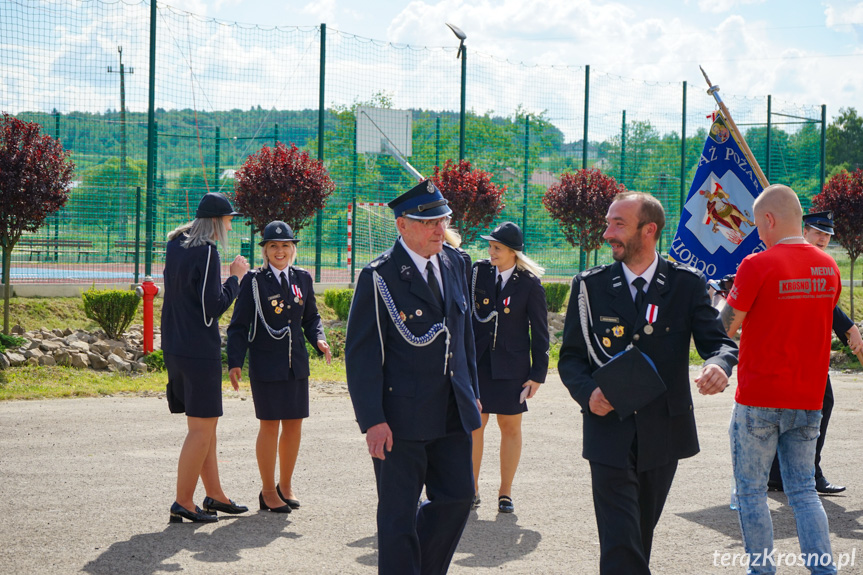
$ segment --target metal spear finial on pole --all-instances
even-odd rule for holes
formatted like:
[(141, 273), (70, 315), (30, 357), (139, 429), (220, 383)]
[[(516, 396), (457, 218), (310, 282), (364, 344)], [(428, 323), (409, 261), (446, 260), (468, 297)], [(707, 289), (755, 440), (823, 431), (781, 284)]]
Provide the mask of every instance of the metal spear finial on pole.
[(747, 160), (753, 168), (755, 174), (764, 189), (770, 184), (755, 158), (752, 152), (731, 116), (727, 107), (719, 95), (719, 86), (712, 84), (703, 67), (698, 66), (702, 73), (708, 86), (707, 94), (713, 96), (719, 107), (722, 116), (727, 123), (735, 139), (740, 146)]

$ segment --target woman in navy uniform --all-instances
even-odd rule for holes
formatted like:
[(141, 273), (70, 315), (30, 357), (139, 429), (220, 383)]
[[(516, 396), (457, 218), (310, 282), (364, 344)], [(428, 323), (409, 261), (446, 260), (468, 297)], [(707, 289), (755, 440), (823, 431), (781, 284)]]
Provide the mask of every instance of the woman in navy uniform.
[(526, 399), (533, 397), (547, 375), (549, 342), (545, 293), (539, 278), (545, 271), (523, 253), (523, 236), (519, 227), (511, 222), (505, 222), (494, 229), (490, 236), (480, 236), (489, 241), (489, 259), (479, 261), (473, 266), (471, 284), (474, 313), (473, 317), (480, 396), (482, 400), (482, 427), (473, 432), (474, 508), (479, 505), (478, 477), (483, 453), (483, 433), (491, 413), (497, 414), (497, 421), (501, 432), (500, 463), (501, 480), (498, 501), (499, 512), (510, 513), (514, 511), (511, 491), (522, 448), (521, 421), (523, 412), (527, 411)]
[[(237, 295), (240, 278), (250, 269), (245, 257), (237, 256), (230, 265), (230, 277), (222, 284), (220, 259), (217, 244), (227, 246), (227, 232), (231, 230), (231, 220), (237, 214), (226, 197), (217, 193), (206, 193), (200, 202), (194, 220), (175, 229), (168, 236), (164, 274), (165, 294), (161, 320), (162, 348), (169, 379), (167, 393), (169, 408), (173, 413), (186, 413), (188, 432), (179, 457), (176, 500), (170, 510), (170, 522), (182, 522), (184, 518), (194, 522), (211, 522), (217, 520), (216, 511), (235, 514), (247, 511), (248, 507), (237, 505), (226, 496), (220, 485), (216, 453), (216, 430), (218, 419), (222, 414), (222, 383), (221, 338), (217, 320), (231, 304)], [(206, 490), (203, 511), (192, 502), (199, 475)]]
[[(262, 242), (263, 267), (248, 274), (242, 283), (228, 331), (227, 352), (231, 382), (237, 389), (247, 350), (249, 354), (249, 375), (256, 414), (261, 423), (255, 449), (263, 486), (259, 496), (260, 510), (288, 513), (301, 506), (292, 489), (292, 477), (300, 445), (302, 420), (309, 416), (309, 360), (303, 336), (330, 361), (331, 356), (315, 301), (312, 278), (308, 272), (292, 265), (295, 259), (297, 242), (290, 227), (282, 221), (274, 221), (265, 226)], [(274, 478), (277, 454), (279, 462), (279, 483)]]

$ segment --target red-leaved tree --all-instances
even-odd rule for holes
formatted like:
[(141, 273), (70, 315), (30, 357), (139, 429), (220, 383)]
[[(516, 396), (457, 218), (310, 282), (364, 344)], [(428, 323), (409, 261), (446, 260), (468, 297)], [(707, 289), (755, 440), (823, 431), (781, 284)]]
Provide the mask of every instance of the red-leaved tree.
[(35, 232), (43, 223), (47, 216), (57, 211), (66, 203), (74, 165), (68, 158), (68, 153), (57, 139), (40, 133), (40, 125), (34, 122), (24, 122), (3, 112), (0, 122), (0, 241), (3, 251), (2, 276), (4, 287), (4, 333), (9, 334), (9, 299), (11, 295), (10, 268), (12, 251), (24, 232)]
[(583, 259), (582, 268), (589, 257), (589, 253), (599, 248), (603, 242), (602, 236), (606, 227), (605, 217), (615, 195), (627, 190), (622, 184), (618, 184), (614, 178), (595, 169), (583, 169), (562, 174), (560, 182), (549, 187), (542, 201), (552, 218), (558, 221), (568, 242), (574, 247), (581, 246)]
[(812, 204), (818, 210), (823, 211), (832, 210), (834, 215), (834, 224), (835, 238), (846, 251), (850, 259), (850, 286), (849, 291), (851, 299), (850, 310), (850, 317), (854, 320), (854, 306), (853, 289), (854, 267), (856, 260), (863, 252), (863, 169), (858, 169), (853, 172), (842, 171), (831, 178), (825, 185), (821, 193), (813, 197)]
[(473, 169), (469, 161), (463, 159), (457, 164), (451, 160), (446, 160), (443, 170), (436, 166), (432, 180), (447, 200), (453, 212), (452, 217), (456, 228), (465, 243), (469, 243), (474, 240), (479, 231), (486, 229), (504, 208), (503, 196), (506, 190), (506, 185), (499, 188), (491, 182), (489, 174), (482, 169)]
[(289, 147), (279, 142), (274, 148), (265, 145), (259, 152), (252, 154), (235, 174), (235, 201), (240, 211), (251, 220), (254, 231), (261, 232), (268, 223), (274, 220), (282, 220), (292, 227), (295, 233), (306, 225), (315, 213), (326, 205), (327, 198), (333, 193), (335, 186), (322, 162), (310, 158), (307, 152), (300, 151), (293, 143)]

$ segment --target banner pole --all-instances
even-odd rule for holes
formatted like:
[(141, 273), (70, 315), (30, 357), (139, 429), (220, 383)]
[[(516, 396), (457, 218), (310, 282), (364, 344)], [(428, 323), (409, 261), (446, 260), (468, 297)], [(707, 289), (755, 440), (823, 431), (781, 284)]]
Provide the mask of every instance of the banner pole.
[(770, 184), (750, 149), (731, 116), (727, 107), (719, 95), (719, 86), (713, 85), (712, 84), (703, 68), (699, 67), (709, 87), (707, 93), (714, 97), (724, 117), (747, 159), (754, 170), (757, 178), (764, 189)]

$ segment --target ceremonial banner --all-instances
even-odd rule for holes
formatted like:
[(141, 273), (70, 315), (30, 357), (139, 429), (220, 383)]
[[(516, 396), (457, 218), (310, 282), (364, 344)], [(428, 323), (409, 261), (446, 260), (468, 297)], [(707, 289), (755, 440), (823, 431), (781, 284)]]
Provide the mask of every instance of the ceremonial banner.
[(737, 267), (745, 256), (765, 249), (756, 230), (752, 206), (763, 188), (756, 173), (721, 113), (718, 113), (709, 131), (687, 199), (682, 211), (677, 231), (669, 252), (670, 258), (701, 270), (709, 280), (731, 273), (736, 273)]

